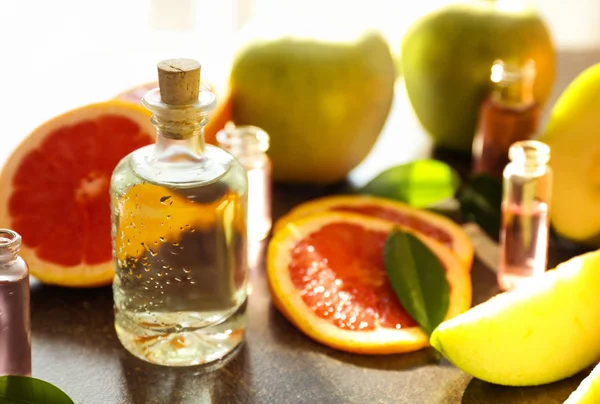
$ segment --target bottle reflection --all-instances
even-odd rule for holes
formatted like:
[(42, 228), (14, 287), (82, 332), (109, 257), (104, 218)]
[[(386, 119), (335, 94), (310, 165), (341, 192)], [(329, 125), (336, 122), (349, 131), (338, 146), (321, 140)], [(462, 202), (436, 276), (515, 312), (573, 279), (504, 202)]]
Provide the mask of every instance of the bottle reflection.
[(226, 402), (244, 402), (253, 395), (252, 387), (252, 376), (249, 368), (248, 347), (243, 344), (222, 359), (202, 367), (174, 367), (156, 366), (140, 361), (129, 355), (121, 355), (120, 362), (124, 382), (122, 396), (127, 397), (132, 404), (188, 404), (195, 403), (218, 404)]

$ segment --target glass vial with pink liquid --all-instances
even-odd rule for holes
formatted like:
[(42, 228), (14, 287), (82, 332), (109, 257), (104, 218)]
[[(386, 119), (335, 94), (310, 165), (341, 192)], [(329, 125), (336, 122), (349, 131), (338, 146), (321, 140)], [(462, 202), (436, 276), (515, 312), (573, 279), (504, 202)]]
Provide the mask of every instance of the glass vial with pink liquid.
[(247, 125), (236, 126), (230, 122), (226, 127), (217, 133), (216, 138), (219, 146), (236, 157), (247, 171), (248, 181), (248, 237), (250, 242), (258, 242), (264, 240), (268, 235), (271, 229), (272, 223), (271, 202), (272, 204), (271, 161), (266, 153), (269, 147), (269, 136), (265, 131), (255, 126)]
[(0, 229), (0, 375), (12, 375), (31, 376), (31, 344), (30, 321), (30, 297), (29, 270), (27, 264), (19, 255), (21, 244), (21, 236), (14, 231), (6, 229)]
[(498, 281), (500, 289), (509, 290), (529, 282), (546, 270), (549, 236), (549, 214), (552, 191), (552, 171), (548, 164), (550, 157), (550, 150), (549, 146), (541, 142), (533, 140), (515, 142), (509, 149), (510, 162), (506, 167), (503, 174), (502, 224), (500, 238), (500, 266), (498, 274)]

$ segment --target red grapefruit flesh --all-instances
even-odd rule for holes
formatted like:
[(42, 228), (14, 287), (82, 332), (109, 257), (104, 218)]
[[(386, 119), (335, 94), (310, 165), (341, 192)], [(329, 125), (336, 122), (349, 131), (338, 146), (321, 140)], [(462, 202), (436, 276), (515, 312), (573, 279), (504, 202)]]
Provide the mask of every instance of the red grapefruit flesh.
[(5, 191), (0, 197), (0, 226), (10, 228), (20, 233), (23, 239), (21, 254), (28, 263), (32, 274), (44, 283), (66, 286), (96, 286), (110, 283), (114, 274), (111, 246), (111, 219), (109, 190), (112, 171), (121, 159), (134, 150), (154, 141), (155, 131), (149, 120), (149, 113), (143, 108), (129, 102), (112, 101), (84, 106), (49, 121), (37, 129), (19, 145), (6, 162), (0, 175), (0, 184)]
[(467, 234), (456, 223), (438, 214), (410, 207), (406, 204), (383, 198), (359, 195), (340, 195), (316, 199), (297, 206), (275, 224), (274, 231), (276, 231), (290, 222), (314, 213), (328, 211), (357, 213), (365, 216), (379, 218), (399, 225), (405, 228), (417, 231), (434, 239), (453, 251), (459, 258), (466, 269), (471, 268), (474, 255), (474, 249), (471, 241)]
[[(324, 212), (308, 216), (289, 223), (278, 230), (269, 244), (267, 272), (269, 284), (275, 306), (298, 328), (312, 339), (334, 348), (350, 352), (370, 354), (396, 353), (414, 351), (430, 345), (427, 336), (401, 305), (388, 280), (383, 261), (383, 248), (388, 234), (394, 227), (394, 223), (351, 213)], [(450, 287), (450, 306), (446, 317), (450, 318), (469, 309), (471, 301), (471, 288), (469, 271), (465, 271), (457, 257), (436, 241), (419, 233), (414, 232), (439, 258), (446, 271), (446, 277)]]
[[(382, 252), (387, 236), (386, 232), (367, 229), (357, 224), (341, 222), (333, 222), (310, 234), (295, 245), (291, 253), (290, 274), (294, 286), (299, 290), (306, 305), (310, 307), (317, 316), (326, 319), (341, 329), (358, 330), (372, 330), (378, 327), (400, 329), (417, 325), (400, 304), (386, 277)], [(315, 264), (321, 268), (315, 271)]]

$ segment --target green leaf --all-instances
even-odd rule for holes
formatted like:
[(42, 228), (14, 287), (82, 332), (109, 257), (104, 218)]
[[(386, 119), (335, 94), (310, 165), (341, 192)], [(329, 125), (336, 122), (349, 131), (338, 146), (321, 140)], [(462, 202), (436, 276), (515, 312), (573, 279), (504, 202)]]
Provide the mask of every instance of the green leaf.
[(465, 220), (475, 222), (491, 237), (498, 241), (502, 216), (501, 208), (502, 198), (502, 185), (501, 181), (487, 174), (481, 174), (472, 177), (458, 196), (462, 214)]
[(396, 229), (389, 234), (384, 247), (384, 260), (386, 271), (392, 287), (403, 306), (416, 322), (430, 335), (435, 328), (442, 322), (447, 313), (449, 305), (449, 287), (446, 279), (444, 267), (433, 252), (420, 240), (412, 234)]
[(73, 400), (66, 395), (63, 391), (51, 384), (42, 380), (34, 378), (22, 376), (14, 376), (4, 376), (0, 377), (0, 402), (10, 404), (74, 404)]
[(398, 200), (419, 208), (429, 206), (447, 199), (455, 195), (460, 185), (460, 178), (456, 171), (448, 165), (438, 160), (429, 159), (415, 161), (387, 169), (378, 175), (357, 192), (361, 193)]

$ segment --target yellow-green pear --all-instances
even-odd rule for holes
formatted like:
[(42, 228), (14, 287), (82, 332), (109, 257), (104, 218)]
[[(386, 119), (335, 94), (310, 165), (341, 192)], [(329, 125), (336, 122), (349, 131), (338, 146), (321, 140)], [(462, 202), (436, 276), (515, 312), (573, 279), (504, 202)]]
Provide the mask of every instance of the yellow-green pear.
[(458, 316), (444, 322), (435, 329), (431, 336), (431, 345), (459, 368), (477, 378), (495, 384), (515, 386), (532, 386), (554, 382), (571, 376), (594, 364), (600, 357), (600, 250), (575, 257), (548, 271), (528, 285), (498, 295)]
[(596, 365), (592, 371), (581, 383), (578, 387), (568, 398), (563, 404), (595, 404), (600, 403), (600, 365)]
[(554, 172), (552, 206), (550, 213), (552, 225), (558, 234), (573, 241), (600, 248), (600, 94), (600, 63), (588, 68), (578, 75), (561, 95), (552, 110), (548, 124), (540, 139), (551, 147), (551, 158), (550, 163)]
[(245, 43), (238, 48), (232, 63), (229, 84), (229, 92), (231, 99), (231, 119), (238, 125), (254, 125), (262, 128), (270, 135), (270, 147), (268, 153), (273, 163), (273, 179), (278, 182), (328, 184), (340, 181), (368, 155), (381, 133), (393, 103), (396, 68), (389, 46), (382, 34), (373, 30), (335, 24), (330, 20), (314, 16), (309, 20), (298, 17), (296, 22), (282, 28), (277, 23), (271, 29), (269, 21), (263, 21), (265, 28), (248, 29)]

